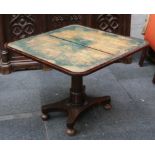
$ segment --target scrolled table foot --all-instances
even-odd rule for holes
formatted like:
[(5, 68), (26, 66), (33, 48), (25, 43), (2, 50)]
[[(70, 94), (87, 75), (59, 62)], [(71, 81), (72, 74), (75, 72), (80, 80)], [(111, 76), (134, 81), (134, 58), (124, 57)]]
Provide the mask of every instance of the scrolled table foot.
[(111, 110), (112, 109), (112, 105), (109, 103), (103, 105), (105, 110)]
[(67, 128), (66, 130), (66, 134), (70, 136), (74, 136), (76, 133), (76, 129), (72, 128)]
[(41, 118), (42, 118), (43, 121), (47, 121), (49, 119), (49, 115), (47, 114), (42, 114)]

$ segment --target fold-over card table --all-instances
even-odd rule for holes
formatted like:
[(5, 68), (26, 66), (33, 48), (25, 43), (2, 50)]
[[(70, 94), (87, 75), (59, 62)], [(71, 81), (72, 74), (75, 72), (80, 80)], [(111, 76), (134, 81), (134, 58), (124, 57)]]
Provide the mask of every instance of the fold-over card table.
[(129, 37), (126, 37), (86, 27), (78, 25), (71, 25), (59, 29), (41, 34), (16, 41), (6, 44), (6, 48), (11, 51), (19, 53), (39, 62), (49, 66), (59, 71), (71, 76), (71, 82), (70, 95), (68, 98), (56, 103), (54, 103), (42, 106), (42, 119), (47, 120), (50, 112), (59, 111), (65, 112), (68, 114), (67, 125), (67, 134), (70, 135), (76, 134), (75, 133), (74, 125), (79, 115), (86, 110), (91, 107), (98, 104), (102, 104), (105, 109), (111, 109), (110, 96), (98, 97), (90, 97), (85, 94), (85, 87), (83, 84), (83, 76), (90, 74), (119, 60), (135, 53), (148, 46), (148, 43), (143, 40), (138, 39)]

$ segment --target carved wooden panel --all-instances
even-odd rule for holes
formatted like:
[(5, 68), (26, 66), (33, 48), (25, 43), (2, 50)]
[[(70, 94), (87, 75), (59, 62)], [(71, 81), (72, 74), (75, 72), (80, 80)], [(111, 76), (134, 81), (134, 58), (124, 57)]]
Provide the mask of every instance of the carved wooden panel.
[(91, 22), (92, 20), (91, 26), (92, 24), (92, 27), (105, 31), (119, 34), (128, 35), (129, 35), (130, 31), (130, 15), (126, 15), (114, 14), (98, 14), (100, 15), (95, 15), (93, 16)]
[(11, 35), (13, 39), (19, 39), (24, 38), (33, 34), (35, 30), (35, 18), (31, 15), (11, 15), (9, 24), (10, 32)]
[[(37, 15), (19, 14), (12, 14), (10, 15), (1, 15), (3, 18), (3, 23), (4, 31), (3, 29), (4, 34), (5, 42), (9, 42), (20, 39), (30, 36), (35, 35), (33, 34), (38, 34), (42, 32), (46, 31), (44, 15)], [(11, 68), (12, 70), (16, 70), (38, 68), (38, 65), (40, 68), (40, 64), (29, 59), (23, 56), (10, 51), (9, 52), (7, 55), (8, 60), (8, 64), (11, 64)]]
[(103, 15), (98, 15), (96, 21), (97, 24), (99, 29), (100, 29), (104, 31), (113, 32), (117, 31), (120, 26), (119, 20), (119, 16), (118, 15), (106, 14), (101, 14)]
[(5, 15), (5, 22), (7, 33), (6, 31), (6, 36), (8, 41), (11, 41), (24, 38), (32, 35), (35, 34), (45, 31), (45, 22), (44, 15), (36, 15), (20, 14), (14, 15), (16, 14), (11, 14), (13, 15)]
[(89, 16), (89, 15), (73, 14), (69, 14), (71, 15), (47, 15), (47, 25), (48, 25), (47, 29), (50, 30), (62, 27), (67, 25), (74, 24), (80, 24), (84, 25), (86, 24), (88, 19), (87, 20), (87, 16)]

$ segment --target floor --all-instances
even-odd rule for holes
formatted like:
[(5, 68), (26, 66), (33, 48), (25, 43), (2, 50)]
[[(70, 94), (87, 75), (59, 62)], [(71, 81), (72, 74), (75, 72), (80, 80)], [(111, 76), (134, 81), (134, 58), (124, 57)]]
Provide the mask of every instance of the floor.
[(40, 106), (43, 104), (57, 101), (64, 98), (69, 95), (70, 81), (70, 77), (54, 70), (50, 71), (23, 71), (17, 72), (4, 76), (0, 74), (0, 81), (1, 85), (0, 90), (0, 139), (155, 139), (155, 94), (154, 96), (155, 89), (155, 85), (153, 85), (151, 81), (154, 73), (154, 65), (147, 63), (146, 62), (144, 67), (139, 67), (137, 62), (139, 58), (135, 57), (132, 64), (128, 65), (119, 63), (110, 66), (84, 78), (84, 82), (86, 86), (88, 94), (96, 96), (111, 95), (113, 107), (111, 111), (105, 111), (102, 106), (95, 107), (83, 115), (76, 124), (76, 128), (78, 132), (77, 136), (70, 137), (65, 134), (65, 130), (66, 116), (61, 113), (52, 113), (50, 121), (43, 122), (40, 117)]
[[(85, 76), (84, 81), (86, 88), (87, 94), (96, 96), (111, 95), (113, 107), (111, 111), (105, 111), (102, 106), (95, 107), (80, 117), (75, 127), (78, 131), (77, 136), (70, 137), (65, 134), (66, 124), (66, 116), (61, 113), (51, 113), (51, 118), (48, 122), (43, 122), (40, 117), (41, 114), (40, 109), (41, 105), (57, 101), (64, 98), (69, 95), (70, 81), (70, 77), (54, 70), (45, 72), (40, 70), (15, 72), (8, 75), (0, 75), (0, 139), (39, 139), (37, 140), (49, 139), (53, 140), (60, 139), (101, 139), (105, 140), (112, 139), (119, 139), (117, 140), (126, 139), (155, 139), (155, 85), (152, 84), (152, 78), (155, 70), (155, 66), (147, 62), (145, 63), (144, 67), (139, 67), (138, 64), (139, 55), (138, 54), (133, 57), (133, 63), (128, 65), (120, 63), (114, 64), (91, 75)], [(144, 22), (144, 18), (139, 18), (139, 15), (135, 15), (132, 19), (132, 26), (133, 26), (131, 34), (133, 36), (138, 36), (136, 29), (137, 27), (136, 21), (140, 23)]]

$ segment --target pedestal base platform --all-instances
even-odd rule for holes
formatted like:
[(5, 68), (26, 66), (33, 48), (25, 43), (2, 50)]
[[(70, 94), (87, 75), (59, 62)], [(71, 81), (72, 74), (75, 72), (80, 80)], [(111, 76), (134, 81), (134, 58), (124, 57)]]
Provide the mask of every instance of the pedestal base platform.
[(53, 112), (59, 111), (66, 112), (68, 116), (67, 121), (67, 128), (66, 133), (69, 135), (75, 135), (76, 131), (74, 128), (75, 123), (80, 115), (82, 113), (87, 110), (93, 106), (97, 105), (102, 104), (104, 109), (106, 110), (110, 110), (112, 107), (110, 103), (110, 96), (106, 96), (102, 97), (86, 97), (86, 101), (81, 105), (72, 105), (70, 102), (69, 98), (56, 103), (46, 105), (42, 106), (42, 118), (45, 122), (46, 121), (50, 118), (49, 117), (48, 113)]

